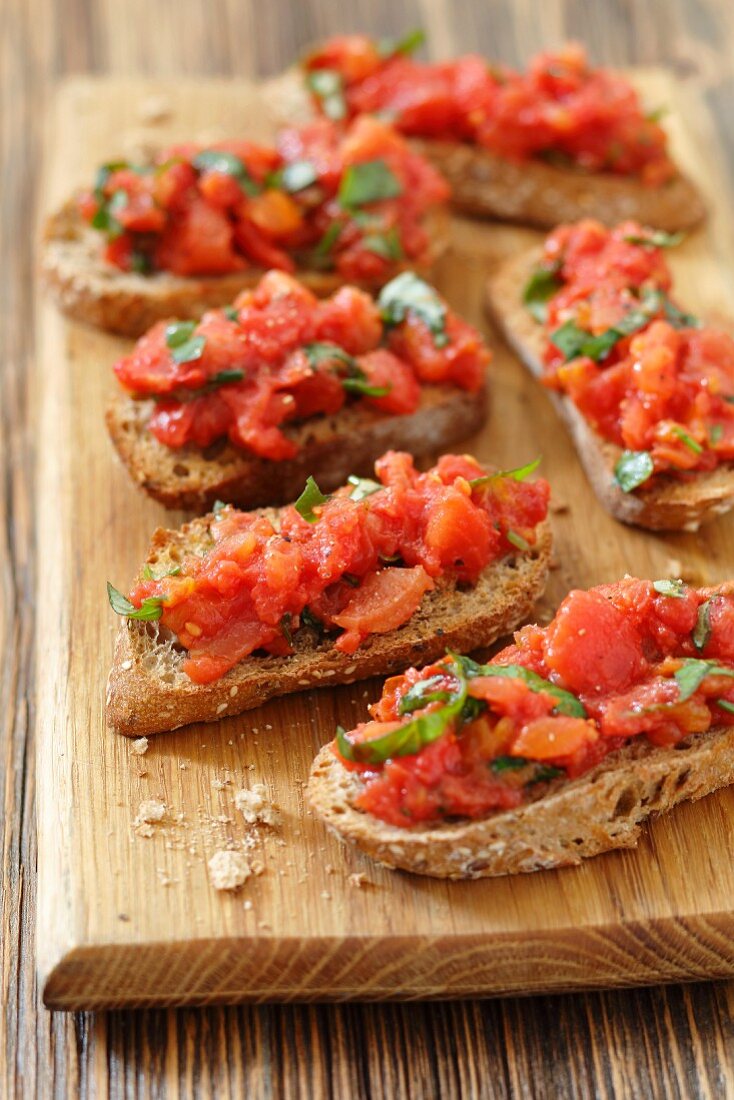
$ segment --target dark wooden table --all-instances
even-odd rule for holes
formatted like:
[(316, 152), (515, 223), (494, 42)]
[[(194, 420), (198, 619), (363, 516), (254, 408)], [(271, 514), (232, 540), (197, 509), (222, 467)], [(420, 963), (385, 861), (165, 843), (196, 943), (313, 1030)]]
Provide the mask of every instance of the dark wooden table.
[(72, 72), (263, 76), (280, 70), (310, 41), (330, 33), (359, 28), (386, 35), (422, 24), (430, 36), (432, 51), (444, 55), (473, 49), (517, 64), (537, 49), (573, 37), (586, 41), (595, 60), (610, 64), (663, 64), (703, 88), (716, 123), (732, 197), (734, 191), (734, 4), (729, 0), (559, 0), (500, 2), (490, 0), (264, 0), (0, 0), (0, 513), (2, 537), (0, 576), (0, 759), (2, 866), (0, 978), (2, 1096), (163, 1097), (478, 1097), (698, 1097), (734, 1095), (733, 983), (505, 1001), (438, 1004), (261, 1007), (68, 1015), (48, 1013), (39, 1003), (34, 974), (35, 817), (33, 754), (33, 678), (44, 675), (43, 656), (33, 656), (34, 582), (40, 568), (33, 541), (34, 396), (26, 385), (32, 356), (33, 217), (44, 109), (57, 79)]

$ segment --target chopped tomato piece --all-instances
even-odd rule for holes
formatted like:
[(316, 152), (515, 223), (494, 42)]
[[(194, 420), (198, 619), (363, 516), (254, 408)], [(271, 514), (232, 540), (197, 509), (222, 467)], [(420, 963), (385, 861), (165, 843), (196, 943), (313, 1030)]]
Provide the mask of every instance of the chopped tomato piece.
[(359, 587), (342, 612), (334, 617), (334, 622), (345, 630), (335, 644), (344, 652), (354, 652), (363, 638), (374, 633), (388, 633), (410, 619), (421, 602), (425, 593), (434, 587), (434, 583), (421, 565), (410, 568), (385, 568), (368, 576)]

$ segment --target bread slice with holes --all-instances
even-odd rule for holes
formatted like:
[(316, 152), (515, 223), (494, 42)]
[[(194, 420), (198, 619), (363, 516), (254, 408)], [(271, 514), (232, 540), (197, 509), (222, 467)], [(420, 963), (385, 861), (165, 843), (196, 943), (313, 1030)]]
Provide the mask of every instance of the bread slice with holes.
[[(102, 235), (86, 224), (79, 213), (76, 200), (73, 196), (47, 220), (43, 235), (41, 259), (41, 278), (63, 312), (73, 319), (128, 337), (140, 337), (156, 322), (174, 317), (180, 320), (197, 320), (208, 309), (225, 306), (233, 301), (241, 291), (255, 287), (265, 270), (252, 267), (239, 272), (216, 276), (182, 277), (164, 271), (151, 274), (124, 272), (104, 260), (102, 252)], [(427, 275), (447, 247), (449, 236), (449, 220), (446, 211), (434, 208), (425, 219), (431, 243), (430, 251), (421, 264), (394, 263), (385, 277), (375, 282), (353, 283), (367, 290), (375, 290), (402, 271), (411, 269)], [(299, 280), (321, 298), (332, 293), (344, 283), (339, 273), (300, 266), (296, 272)]]
[(391, 415), (370, 407), (364, 402), (350, 403), (333, 416), (317, 416), (285, 428), (285, 435), (300, 447), (294, 459), (276, 461), (264, 459), (223, 440), (202, 451), (191, 444), (174, 450), (159, 442), (146, 427), (154, 407), (152, 400), (135, 400), (122, 390), (113, 399), (106, 412), (107, 427), (120, 458), (139, 487), (167, 507), (205, 511), (218, 499), (248, 508), (288, 502), (298, 497), (309, 474), (326, 493), (345, 483), (349, 474), (369, 475), (377, 458), (390, 449), (407, 450), (417, 457), (446, 450), (451, 444), (466, 438), (481, 427), (487, 415), (487, 389), (475, 394), (449, 385), (427, 385), (422, 387), (420, 407), (410, 415)]
[(475, 879), (579, 864), (582, 859), (614, 849), (636, 847), (643, 821), (686, 800), (695, 800), (734, 782), (734, 727), (721, 728), (688, 737), (673, 748), (658, 748), (647, 742), (631, 743), (612, 754), (590, 772), (574, 780), (559, 780), (537, 785), (546, 789), (534, 799), (516, 810), (499, 812), (480, 819), (402, 828), (388, 824), (354, 807), (362, 786), (359, 773), (346, 769), (327, 745), (320, 751), (313, 765), (308, 790), (310, 804), (339, 838), (387, 866), (440, 878)]
[[(624, 493), (614, 478), (614, 468), (622, 452), (619, 447), (600, 436), (568, 397), (549, 390), (548, 396), (572, 437), (585, 472), (599, 500), (611, 515), (622, 522), (653, 530), (692, 531), (734, 508), (734, 464), (725, 462), (712, 471), (695, 474), (685, 479), (665, 474), (657, 476), (653, 486)], [(543, 374), (543, 356), (547, 339), (543, 326), (532, 317), (522, 300), (523, 290), (541, 258), (540, 250), (534, 249), (512, 258), (500, 266), (488, 281), (486, 301), (493, 322), (528, 369), (539, 380)]]
[[(471, 588), (446, 578), (439, 580), (409, 621), (390, 633), (370, 635), (351, 656), (340, 652), (328, 638), (321, 638), (304, 626), (294, 634), (294, 654), (287, 656), (249, 656), (217, 681), (206, 685), (194, 684), (182, 670), (184, 655), (156, 624), (125, 620), (119, 631), (107, 690), (106, 713), (109, 725), (124, 735), (137, 737), (239, 713), (262, 704), (270, 698), (310, 688), (335, 685), (402, 670), (412, 663), (434, 661), (450, 647), (463, 653), (488, 644), (510, 632), (524, 620), (545, 588), (553, 541), (548, 521), (539, 525), (537, 543), (529, 552), (517, 551), (490, 564)], [(205, 551), (211, 544), (210, 529), (215, 517), (208, 515), (174, 530), (157, 529), (146, 561), (150, 567), (172, 569), (185, 554)]]
[[(465, 214), (547, 228), (588, 217), (613, 225), (628, 219), (671, 232), (693, 227), (705, 218), (706, 209), (700, 193), (692, 182), (680, 172), (667, 183), (657, 187), (646, 186), (633, 177), (604, 173), (592, 173), (578, 168), (557, 166), (537, 159), (516, 163), (469, 143), (411, 137), (410, 144), (440, 171), (451, 186), (453, 208)], [(278, 118), (305, 123), (314, 117), (314, 110), (299, 69), (293, 68), (266, 84), (268, 103)]]

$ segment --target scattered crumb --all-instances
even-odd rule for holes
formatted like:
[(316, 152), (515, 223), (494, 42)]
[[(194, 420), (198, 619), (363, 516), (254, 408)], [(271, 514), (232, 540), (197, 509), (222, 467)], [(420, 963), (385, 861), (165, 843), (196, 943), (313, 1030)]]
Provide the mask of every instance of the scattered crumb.
[(566, 502), (559, 500), (551, 500), (550, 508), (551, 513), (558, 514), (563, 514), (569, 511), (569, 506)]
[(265, 930), (269, 930), (273, 927), (269, 922), (263, 921), (259, 921), (257, 926), (261, 929)]
[(261, 860), (253, 860), (251, 864), (251, 868), (252, 872), (255, 876), (261, 876), (265, 871), (265, 866)]
[(327, 863), (324, 868), (326, 874), (330, 875), (335, 873), (335, 869), (333, 865), (329, 863)]
[(142, 101), (138, 109), (139, 118), (144, 124), (153, 125), (159, 124), (169, 119), (172, 114), (172, 107), (170, 101), (164, 96), (159, 95), (148, 97)]
[(269, 723), (264, 726), (265, 730), (270, 731), (274, 728), (273, 727), (271, 723), (270, 725)]
[(369, 882), (365, 873), (366, 872), (354, 872), (348, 876), (347, 880), (349, 885), (354, 888), (360, 888), (365, 884)]
[(253, 909), (253, 903), (251, 899), (246, 899), (243, 903), (243, 910), (249, 911)]
[(327, 900), (331, 900), (332, 895), (329, 891), (323, 890), (320, 895), (322, 899)]
[(151, 838), (154, 834), (154, 830), (152, 824), (146, 823), (142, 823), (135, 826), (135, 830), (137, 835), (144, 838)]
[(261, 823), (272, 826), (276, 825), (280, 820), (280, 814), (276, 806), (269, 801), (265, 784), (255, 784), (251, 789), (243, 788), (235, 793), (234, 800), (236, 808), (242, 813), (245, 820), (249, 824)]
[(210, 881), (213, 887), (218, 890), (235, 890), (244, 884), (251, 874), (250, 864), (244, 855), (239, 851), (225, 850), (219, 850), (208, 860), (208, 865)]
[(229, 780), (215, 779), (211, 781), (211, 785), (213, 789), (220, 791), (225, 789)]
[(185, 770), (189, 768), (190, 766), (189, 762), (185, 761), (183, 761), (179, 763), (179, 769), (181, 770)]
[(133, 753), (140, 756), (144, 755), (148, 749), (149, 743), (148, 738), (144, 736), (132, 741), (130, 748)]
[[(152, 835), (151, 823), (161, 822), (166, 812), (166, 804), (156, 799), (142, 801), (139, 805), (138, 812), (132, 825), (139, 830), (140, 835), (148, 836)], [(143, 828), (148, 825), (147, 829)]]
[(673, 558), (669, 558), (666, 563), (665, 568), (666, 575), (672, 577), (677, 578), (681, 577), (683, 570), (683, 566), (680, 559)]

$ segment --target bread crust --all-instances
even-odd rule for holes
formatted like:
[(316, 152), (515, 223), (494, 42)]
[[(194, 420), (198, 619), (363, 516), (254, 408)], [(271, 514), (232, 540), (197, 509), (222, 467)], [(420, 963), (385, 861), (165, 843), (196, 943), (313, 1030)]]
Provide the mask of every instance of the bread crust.
[(660, 749), (643, 740), (632, 741), (581, 778), (541, 784), (534, 800), (515, 810), (499, 812), (477, 820), (399, 828), (356, 809), (353, 802), (363, 787), (358, 773), (345, 768), (327, 744), (315, 759), (307, 791), (311, 806), (339, 838), (387, 866), (439, 878), (473, 879), (575, 865), (585, 858), (618, 848), (636, 847), (643, 821), (651, 815), (662, 813), (682, 801), (698, 799), (734, 781), (734, 728), (721, 727), (690, 737), (674, 748)]
[(391, 448), (410, 451), (415, 457), (438, 452), (478, 430), (487, 416), (487, 386), (478, 393), (470, 393), (455, 386), (423, 386), (420, 405), (414, 414), (397, 416), (381, 412), (362, 402), (349, 403), (334, 416), (318, 416), (285, 428), (285, 434), (300, 447), (295, 458), (284, 461), (266, 460), (224, 441), (205, 451), (192, 446), (176, 449), (166, 447), (148, 431), (147, 424), (153, 409), (153, 401), (138, 401), (121, 391), (111, 401), (106, 414), (107, 427), (118, 454), (135, 482), (148, 494), (167, 507), (205, 511), (218, 499), (248, 508), (289, 502), (297, 498), (310, 474), (326, 493), (345, 483), (349, 474), (370, 475), (376, 459)]
[(700, 194), (688, 178), (678, 172), (666, 185), (650, 188), (634, 178), (608, 173), (593, 173), (570, 167), (560, 167), (536, 160), (514, 162), (474, 145), (428, 139), (411, 139), (411, 145), (428, 159), (447, 178), (452, 190), (452, 201), (455, 208), (472, 216), (487, 217), (545, 228), (589, 216), (611, 226), (629, 218), (668, 231), (688, 229), (704, 220), (706, 209)]
[[(734, 463), (723, 463), (711, 472), (695, 473), (686, 478), (660, 474), (652, 487), (623, 492), (614, 479), (614, 467), (622, 452), (619, 447), (601, 437), (567, 396), (548, 389), (548, 396), (572, 437), (585, 472), (599, 500), (611, 515), (622, 522), (652, 530), (694, 531), (734, 507)], [(543, 375), (542, 360), (546, 339), (543, 326), (536, 322), (522, 302), (522, 290), (541, 257), (541, 249), (534, 248), (507, 261), (490, 277), (487, 285), (486, 302), (492, 320), (516, 354), (538, 380)]]
[[(106, 714), (109, 726), (122, 734), (137, 737), (175, 728), (192, 722), (211, 721), (256, 707), (272, 697), (314, 687), (327, 687), (405, 669), (408, 665), (433, 661), (451, 647), (464, 653), (489, 644), (516, 628), (527, 616), (546, 586), (552, 546), (551, 527), (547, 521), (539, 525), (537, 544), (530, 553), (517, 552), (490, 564), (471, 589), (440, 580), (408, 622), (389, 634), (369, 636), (353, 655), (342, 654), (329, 640), (320, 641), (312, 631), (302, 629), (295, 635), (295, 653), (287, 657), (248, 657), (219, 680), (206, 686), (193, 683), (181, 670), (183, 656), (158, 634), (157, 625), (125, 620), (119, 629), (107, 691)], [(155, 532), (147, 561), (148, 565), (172, 567), (185, 553), (200, 552), (211, 544), (209, 529), (214, 517), (208, 515), (173, 531), (160, 528)]]
[[(71, 318), (126, 337), (139, 337), (158, 321), (171, 318), (197, 320), (206, 310), (230, 304), (241, 291), (254, 287), (264, 274), (264, 269), (254, 268), (219, 276), (183, 277), (164, 272), (147, 275), (121, 271), (102, 259), (102, 235), (84, 223), (73, 196), (46, 220), (42, 240), (41, 277), (62, 311)], [(354, 283), (372, 292), (404, 270), (415, 270), (427, 275), (449, 244), (449, 221), (447, 211), (436, 207), (427, 215), (426, 222), (431, 240), (431, 251), (422, 264), (395, 263), (384, 279)], [(298, 268), (297, 278), (319, 297), (327, 296), (343, 285), (344, 279), (337, 273)]]

